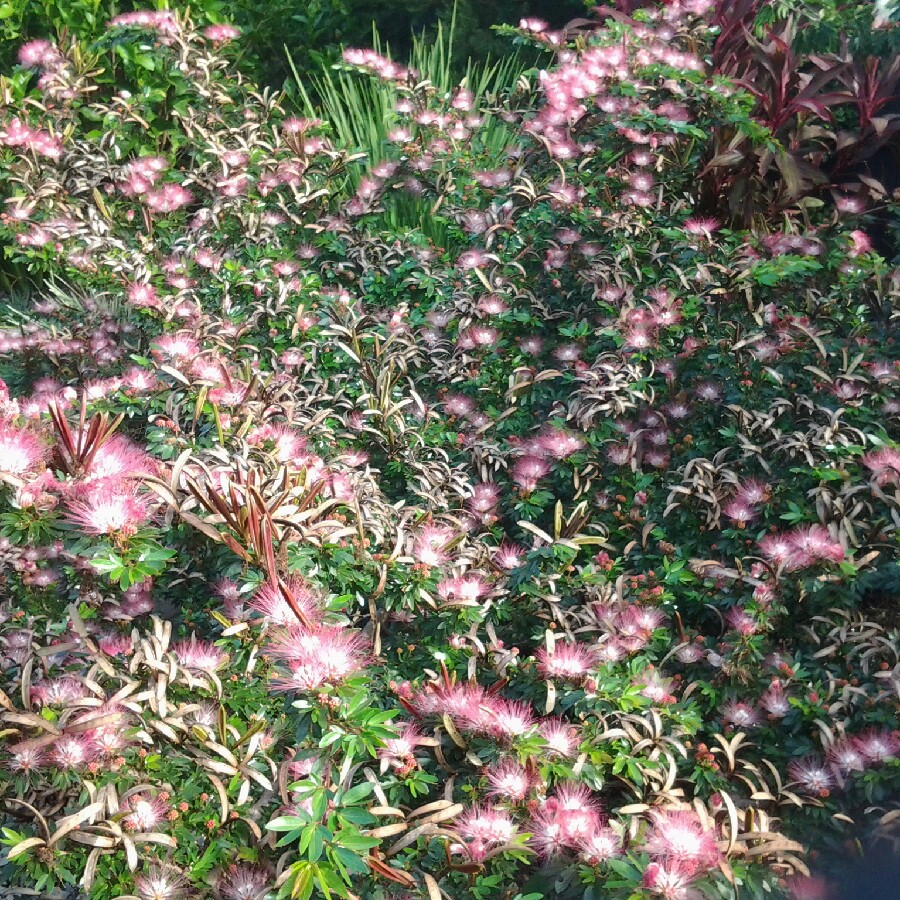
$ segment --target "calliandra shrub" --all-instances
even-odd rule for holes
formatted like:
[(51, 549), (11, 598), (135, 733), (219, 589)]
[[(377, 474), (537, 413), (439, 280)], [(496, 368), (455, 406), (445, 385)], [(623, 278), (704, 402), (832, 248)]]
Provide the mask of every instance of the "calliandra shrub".
[[(749, 125), (750, 99), (706, 68), (714, 36), (699, 2), (583, 30), (576, 41), (525, 20), (517, 37), (555, 50), (556, 63), (490, 103), (517, 136), (503, 160), (479, 139), (484, 117), (463, 89), (446, 95), (372, 54), (350, 54), (364, 76), (390, 79), (400, 118), (379, 161), (349, 203), (340, 191), (347, 154), (333, 149), (323, 123), (293, 119), (233, 73), (220, 55), (223, 34), (203, 35), (187, 18), (162, 12), (119, 23), (111, 34), (152, 59), (156, 86), (134, 94), (91, 92), (92, 69), (48, 46), (39, 85), (22, 71), (5, 83), (0, 132), (8, 231), (22, 262), (55, 277), (55, 290), (7, 317), (0, 344), (13, 394), (1, 392), (3, 713), (5, 881), (46, 893), (76, 884), (92, 897), (264, 896), (685, 898), (798, 893), (816, 857), (846, 854), (847, 842), (889, 836), (896, 815), (898, 671), (895, 587), (899, 503), (897, 277), (868, 246), (866, 209), (794, 208), (739, 232), (697, 214), (697, 171), (723, 123)], [(397, 190), (429, 201), (455, 232), (452, 252), (385, 226), (381, 198)]]

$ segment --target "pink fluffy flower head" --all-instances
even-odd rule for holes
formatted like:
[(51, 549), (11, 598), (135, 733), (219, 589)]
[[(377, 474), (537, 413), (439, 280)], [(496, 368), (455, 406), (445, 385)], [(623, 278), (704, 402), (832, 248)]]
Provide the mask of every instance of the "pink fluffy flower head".
[(378, 758), (397, 768), (401, 768), (414, 759), (414, 751), (421, 743), (423, 736), (413, 724), (405, 722), (397, 726), (398, 733), (396, 737), (385, 739), (384, 746), (378, 750)]
[(786, 715), (791, 709), (790, 703), (788, 698), (785, 694), (783, 686), (780, 681), (774, 680), (760, 698), (760, 704), (772, 718), (780, 718)]
[(154, 465), (148, 454), (122, 435), (113, 435), (110, 439), (103, 443), (95, 454), (85, 475), (85, 481), (98, 481), (104, 479), (115, 480), (137, 475), (152, 474)]
[(701, 873), (695, 865), (674, 859), (670, 859), (662, 862), (651, 862), (644, 873), (642, 884), (645, 889), (667, 900), (701, 900), (702, 895), (694, 890), (692, 886)]
[(333, 626), (323, 626), (312, 629), (292, 627), (280, 633), (269, 645), (269, 652), (275, 657), (286, 661), (290, 674), (274, 682), (274, 686), (281, 690), (294, 691), (308, 691), (315, 690), (327, 684), (339, 684), (363, 667), (368, 659), (368, 645), (363, 635), (355, 630)]
[(579, 745), (579, 735), (576, 727), (570, 723), (560, 718), (550, 718), (540, 721), (538, 728), (538, 733), (545, 742), (550, 752), (564, 757), (572, 757)]
[(440, 716), (447, 715), (459, 722), (467, 722), (478, 721), (482, 714), (480, 708), (485, 699), (485, 689), (473, 682), (431, 685), (412, 700), (412, 704), (416, 712), (423, 716), (436, 714)]
[(133, 536), (141, 526), (145, 524), (149, 517), (149, 508), (147, 502), (132, 489), (113, 484), (100, 486), (89, 494), (85, 499), (71, 502), (68, 509), (70, 521), (90, 534), (99, 535), (108, 535)]
[(490, 786), (489, 796), (495, 796), (508, 802), (520, 802), (526, 799), (530, 792), (532, 785), (532, 780), (524, 768), (512, 759), (507, 758), (488, 767), (484, 772)]
[(852, 772), (862, 772), (867, 768), (869, 761), (860, 749), (857, 739), (846, 737), (834, 743), (829, 749), (827, 755), (828, 762), (843, 776)]
[(224, 900), (260, 900), (271, 884), (271, 878), (268, 872), (262, 867), (245, 863), (229, 864), (219, 884), (219, 890)]
[(590, 837), (581, 850), (581, 858), (590, 865), (595, 866), (621, 855), (623, 851), (621, 838), (609, 825), (601, 825)]
[(297, 616), (284, 594), (283, 587), (287, 590), (309, 623), (314, 625), (322, 621), (322, 604), (311, 586), (301, 576), (293, 575), (288, 578), (281, 587), (270, 582), (259, 588), (248, 605), (254, 610), (260, 613), (270, 625), (285, 626), (292, 626), (300, 624)]
[(788, 767), (788, 773), (800, 791), (813, 796), (826, 797), (835, 787), (837, 782), (827, 763), (818, 756), (808, 756), (802, 759), (791, 762)]
[(170, 808), (168, 802), (160, 795), (153, 795), (149, 793), (140, 792), (132, 795), (121, 804), (121, 810), (124, 814), (123, 825), (126, 831), (137, 832), (153, 832), (165, 821)]
[(179, 662), (184, 668), (208, 672), (213, 672), (225, 665), (229, 659), (228, 654), (222, 651), (209, 641), (197, 640), (196, 635), (192, 635), (191, 639), (178, 642), (172, 646), (172, 650)]
[(545, 648), (541, 648), (536, 655), (538, 671), (545, 677), (565, 679), (574, 682), (579, 682), (585, 679), (597, 664), (597, 657), (595, 647), (584, 643), (568, 643), (560, 642), (555, 645), (552, 654)]
[(47, 760), (47, 755), (44, 749), (29, 743), (23, 742), (9, 748), (9, 758), (6, 763), (6, 768), (14, 772), (28, 773), (46, 764)]
[(456, 821), (454, 829), (464, 842), (458, 849), (474, 861), (482, 861), (490, 850), (509, 843), (516, 836), (517, 828), (508, 813), (502, 809), (485, 806), (474, 806), (462, 813)]
[(203, 31), (204, 36), (208, 39), (217, 44), (222, 44), (235, 39), (240, 36), (240, 30), (234, 26), (227, 24), (214, 24), (206, 27)]
[(140, 900), (180, 900), (184, 897), (187, 883), (178, 870), (158, 865), (151, 865), (146, 874), (134, 876), (135, 889)]
[(856, 740), (856, 746), (870, 764), (880, 764), (896, 758), (900, 750), (900, 739), (895, 733), (885, 729), (870, 728), (858, 736)]
[(600, 807), (588, 788), (583, 785), (561, 785), (554, 796), (548, 797), (533, 817), (530, 830), (533, 834), (532, 843), (543, 857), (554, 856), (566, 850), (584, 850), (605, 825)]
[(693, 811), (685, 810), (666, 811), (658, 810), (651, 813), (652, 826), (648, 835), (645, 848), (652, 857), (664, 860), (673, 860), (700, 868), (708, 869), (718, 862), (720, 855), (714, 835), (704, 830), (697, 816)]
[(20, 476), (33, 470), (43, 462), (47, 455), (47, 449), (38, 436), (27, 430), (14, 428), (7, 425), (0, 425), (0, 474)]
[(754, 707), (747, 703), (739, 701), (730, 701), (723, 706), (722, 715), (723, 720), (734, 727), (740, 729), (746, 729), (755, 727), (759, 724), (760, 718), (758, 711)]
[(433, 524), (423, 526), (416, 535), (412, 549), (412, 554), (417, 561), (430, 567), (439, 566), (447, 562), (449, 558), (447, 551), (447, 545), (458, 535), (453, 529), (446, 526)]
[(900, 449), (883, 447), (863, 455), (861, 462), (872, 471), (875, 482), (880, 486), (900, 484)]
[(78, 769), (85, 765), (92, 756), (89, 740), (83, 735), (62, 735), (53, 745), (50, 751), (50, 760), (61, 769)]

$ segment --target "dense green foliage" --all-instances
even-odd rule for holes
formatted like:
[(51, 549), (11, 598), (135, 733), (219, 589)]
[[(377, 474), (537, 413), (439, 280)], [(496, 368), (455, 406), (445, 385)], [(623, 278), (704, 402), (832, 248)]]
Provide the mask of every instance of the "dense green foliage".
[[(763, 21), (781, 7), (692, 0), (666, 5), (630, 3), (565, 35), (532, 18), (498, 31), (512, 49), (498, 61), (457, 66), (448, 29), (413, 43), (408, 61), (365, 47), (309, 78), (325, 39), (292, 54), (300, 87), (278, 98), (242, 76), (267, 60), (212, 7), (197, 14), (121, 11), (106, 30), (86, 21), (83, 40), (25, 43), (0, 85), (1, 232), (21, 284), (0, 313), (0, 883), (51, 897), (229, 900), (285, 898), (528, 900), (715, 900), (820, 894), (842, 862), (896, 836), (900, 790), (898, 583), (900, 534), (900, 270), (875, 246), (898, 204), (868, 166), (895, 147), (900, 118), (890, 109), (899, 67), (867, 56), (887, 31), (857, 4), (804, 3), (802, 21)], [(347, 26), (342, 9), (308, 4), (310, 34)], [(845, 22), (856, 56), (833, 41)], [(808, 28), (821, 28), (822, 53), (812, 54)]]

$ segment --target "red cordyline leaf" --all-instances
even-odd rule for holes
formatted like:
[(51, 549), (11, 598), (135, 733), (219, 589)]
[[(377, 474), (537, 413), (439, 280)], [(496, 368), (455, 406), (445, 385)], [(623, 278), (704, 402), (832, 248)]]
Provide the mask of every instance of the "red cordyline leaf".
[(87, 422), (87, 399), (82, 395), (77, 432), (73, 430), (57, 402), (53, 401), (49, 406), (48, 410), (57, 438), (57, 462), (60, 468), (70, 475), (79, 475), (89, 468), (97, 452), (115, 432), (124, 418), (122, 414), (110, 423), (107, 412), (96, 414)]

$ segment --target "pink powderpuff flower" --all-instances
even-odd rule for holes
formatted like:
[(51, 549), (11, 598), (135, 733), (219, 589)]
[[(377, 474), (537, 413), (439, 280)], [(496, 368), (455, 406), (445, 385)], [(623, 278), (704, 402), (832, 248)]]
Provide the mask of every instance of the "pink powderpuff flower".
[(186, 881), (179, 871), (175, 869), (158, 865), (150, 865), (147, 874), (135, 876), (134, 881), (135, 889), (140, 900), (181, 900), (185, 897)]
[(585, 443), (584, 439), (578, 436), (560, 429), (547, 429), (537, 437), (538, 446), (548, 455), (557, 459), (565, 459), (584, 447)]
[(808, 756), (802, 759), (791, 762), (788, 767), (788, 773), (790, 777), (801, 791), (812, 796), (827, 797), (836, 786), (836, 779), (827, 764), (818, 756)]
[(645, 849), (653, 857), (663, 860), (673, 860), (700, 868), (707, 869), (717, 865), (720, 855), (715, 836), (704, 830), (696, 814), (689, 810), (668, 811), (656, 810), (651, 812), (652, 826), (648, 834)]
[(900, 751), (900, 739), (897, 734), (886, 729), (880, 729), (871, 728), (859, 735), (856, 739), (856, 747), (870, 764), (879, 764), (895, 759)]
[(491, 788), (487, 796), (495, 796), (507, 801), (520, 802), (526, 799), (531, 790), (532, 780), (524, 768), (512, 759), (507, 758), (490, 766), (483, 771)]
[(262, 867), (244, 863), (229, 865), (218, 885), (219, 891), (225, 900), (260, 900), (272, 884), (270, 874)]
[(222, 44), (239, 37), (241, 31), (237, 27), (227, 24), (218, 24), (206, 27), (203, 31), (205, 37), (217, 44)]
[(536, 654), (538, 671), (546, 678), (558, 678), (578, 683), (583, 681), (597, 665), (596, 647), (583, 643), (571, 643), (557, 642), (554, 647), (552, 653), (542, 646)]
[(462, 845), (451, 845), (451, 852), (462, 852), (474, 861), (482, 861), (490, 850), (510, 843), (517, 833), (517, 827), (507, 812), (501, 809), (480, 805), (469, 808), (457, 818), (454, 829), (464, 842)]
[(190, 639), (181, 641), (173, 644), (172, 650), (179, 662), (184, 668), (208, 672), (215, 672), (228, 662), (229, 655), (218, 648), (210, 642), (198, 640), (195, 634)]
[(83, 500), (71, 502), (68, 508), (68, 518), (74, 524), (79, 526), (87, 533), (101, 536), (108, 535), (133, 536), (141, 525), (145, 524), (149, 517), (148, 503), (133, 490), (115, 485), (101, 485)]
[(782, 683), (778, 680), (774, 680), (760, 698), (760, 704), (766, 711), (770, 718), (782, 718), (790, 711), (791, 707), (789, 700), (785, 694)]
[(123, 435), (114, 435), (103, 443), (92, 459), (84, 477), (85, 482), (94, 482), (105, 479), (117, 480), (132, 476), (148, 475), (153, 474), (155, 466), (151, 457)]
[(248, 605), (252, 609), (262, 614), (268, 624), (278, 626), (294, 626), (302, 624), (284, 594), (285, 588), (310, 625), (314, 625), (322, 621), (323, 609), (320, 599), (306, 580), (298, 575), (291, 575), (280, 587), (270, 582), (259, 588)]
[(192, 193), (178, 184), (168, 183), (157, 189), (147, 191), (142, 198), (144, 203), (150, 208), (157, 212), (164, 213), (171, 213), (191, 203), (194, 198)]
[(96, 729), (87, 733), (90, 738), (92, 749), (106, 758), (112, 758), (118, 756), (130, 744), (120, 726), (109, 726)]
[(745, 610), (739, 607), (734, 607), (725, 614), (725, 620), (729, 628), (735, 631), (742, 636), (748, 636), (756, 633), (760, 630), (759, 625), (753, 616)]
[(28, 773), (47, 764), (47, 754), (43, 748), (24, 742), (8, 748), (10, 756), (6, 763), (6, 768), (14, 772)]
[(475, 605), (491, 591), (491, 583), (486, 578), (475, 572), (469, 572), (464, 575), (441, 580), (437, 586), (437, 594), (449, 604), (470, 605)]
[(820, 525), (813, 525), (797, 529), (789, 533), (789, 538), (794, 549), (795, 556), (798, 560), (798, 568), (802, 567), (800, 560), (840, 562), (845, 558), (845, 551), (841, 544), (833, 539), (827, 529)]
[(379, 749), (377, 754), (378, 758), (385, 761), (396, 768), (400, 768), (408, 764), (413, 757), (415, 748), (421, 744), (423, 736), (413, 724), (405, 722), (397, 726), (398, 733), (397, 737), (385, 739), (383, 747)]
[(412, 548), (412, 555), (419, 563), (431, 567), (440, 566), (448, 561), (447, 545), (458, 536), (454, 529), (441, 525), (432, 524), (423, 526), (415, 537)]
[(589, 865), (596, 866), (622, 854), (623, 850), (620, 836), (608, 825), (602, 825), (590, 837), (581, 850), (581, 858)]
[(751, 504), (739, 496), (726, 503), (722, 509), (724, 515), (733, 522), (740, 528), (744, 528), (748, 524), (754, 520), (758, 515)]
[(761, 539), (757, 545), (762, 556), (777, 566), (783, 566), (787, 568), (795, 553), (795, 548), (789, 537), (783, 534), (771, 534)]
[(138, 792), (125, 799), (121, 805), (121, 812), (125, 813), (122, 823), (126, 831), (133, 832), (151, 832), (157, 829), (166, 819), (170, 806), (167, 801), (160, 795), (154, 795), (147, 792)]
[(770, 486), (760, 481), (753, 479), (748, 479), (739, 485), (737, 493), (737, 497), (749, 505), (754, 506), (767, 501), (770, 495)]
[(747, 729), (756, 727), (759, 723), (760, 717), (758, 711), (752, 706), (746, 703), (738, 701), (732, 701), (724, 705), (722, 712), (723, 721), (739, 729)]
[(849, 256), (854, 257), (862, 255), (871, 251), (873, 245), (870, 237), (863, 231), (858, 229), (850, 232), (849, 237), (851, 242), (851, 246), (849, 250)]
[(499, 503), (500, 489), (498, 485), (488, 482), (478, 484), (474, 487), (472, 495), (466, 500), (466, 506), (474, 513), (481, 515), (491, 514)]
[(558, 755), (568, 758), (573, 756), (580, 743), (578, 730), (575, 726), (564, 720), (555, 717), (541, 720), (538, 727), (538, 734), (544, 740), (549, 751)]
[(335, 626), (325, 626), (312, 629), (292, 627), (278, 635), (270, 644), (268, 649), (270, 654), (286, 661), (290, 674), (273, 683), (277, 689), (307, 691), (316, 689), (326, 684), (339, 684), (366, 665), (368, 658), (368, 645), (365, 638), (360, 632)]
[(485, 699), (485, 690), (477, 683), (465, 682), (462, 683), (431, 685), (412, 699), (412, 706), (418, 714), (424, 716), (433, 714), (446, 715), (457, 721), (475, 721), (481, 715), (480, 708)]
[(900, 484), (900, 449), (884, 447), (866, 454), (861, 459), (862, 463), (872, 471), (876, 484), (880, 486)]
[(67, 706), (81, 699), (89, 694), (83, 683), (74, 678), (64, 676), (60, 678), (39, 682), (32, 687), (32, 697), (44, 706)]
[(497, 740), (507, 741), (523, 736), (534, 727), (535, 721), (532, 708), (527, 702), (509, 700), (491, 697), (486, 699), (477, 715), (463, 722), (463, 726), (489, 734)]
[(31, 40), (21, 45), (18, 54), (18, 61), (25, 68), (52, 67), (57, 66), (63, 62), (63, 57), (59, 50), (48, 40)]
[(88, 739), (82, 735), (63, 735), (56, 740), (49, 753), (50, 760), (53, 764), (62, 769), (78, 769), (87, 763), (92, 756)]
[(670, 859), (662, 862), (651, 862), (644, 873), (642, 885), (645, 889), (664, 898), (664, 900), (701, 900), (705, 896), (693, 887), (694, 883), (702, 873), (696, 867), (690, 863), (674, 859)]
[(534, 835), (531, 842), (542, 856), (548, 857), (556, 855), (565, 850), (581, 850), (590, 844), (592, 840), (605, 825), (600, 806), (588, 788), (583, 785), (562, 785), (557, 788), (555, 796), (548, 797), (533, 818), (530, 829)]
[(152, 354), (158, 359), (167, 357), (172, 359), (192, 362), (200, 353), (200, 348), (197, 342), (184, 332), (170, 335), (164, 335), (156, 339)]
[(721, 227), (719, 221), (714, 218), (709, 218), (693, 217), (686, 220), (683, 227), (689, 234), (710, 239), (712, 234)]
[(828, 762), (843, 775), (853, 772), (862, 772), (867, 768), (869, 761), (859, 748), (857, 739), (846, 737), (834, 743), (828, 750), (827, 755)]
[(509, 570), (517, 568), (524, 563), (528, 551), (522, 546), (504, 540), (496, 550), (493, 559), (496, 565), (503, 569)]
[(45, 460), (48, 454), (48, 449), (34, 433), (24, 429), (19, 429), (0, 424), (0, 474), (20, 476), (35, 469)]
[(550, 465), (540, 457), (530, 455), (518, 459), (513, 466), (512, 475), (513, 480), (524, 492), (529, 493), (535, 490), (540, 479), (546, 476), (551, 470)]

